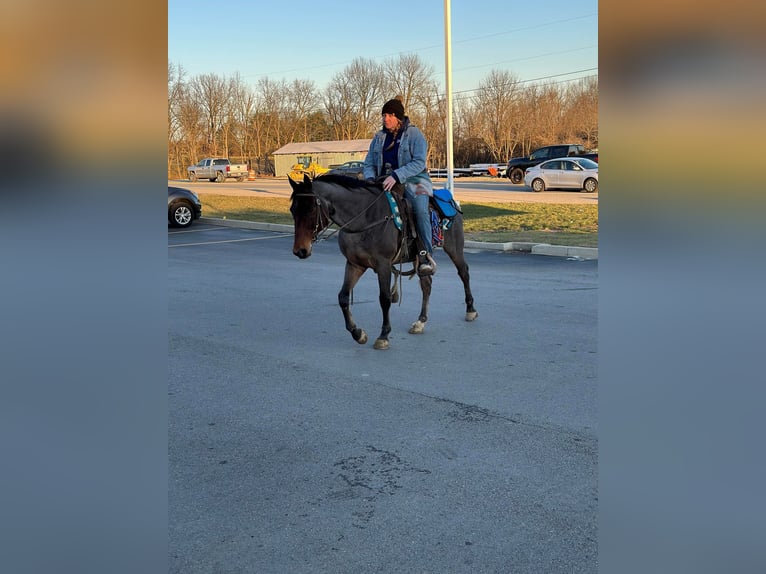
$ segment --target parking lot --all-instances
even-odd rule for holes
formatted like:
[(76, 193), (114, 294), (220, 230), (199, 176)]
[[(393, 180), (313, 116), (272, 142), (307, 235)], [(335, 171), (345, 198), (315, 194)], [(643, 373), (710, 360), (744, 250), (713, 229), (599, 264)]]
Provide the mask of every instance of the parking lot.
[[(404, 280), (402, 303), (392, 306), (391, 350), (379, 351), (356, 344), (345, 330), (337, 300), (345, 262), (334, 239), (317, 244), (312, 257), (302, 262), (291, 254), (291, 234), (201, 224), (168, 233), (169, 319), (169, 432), (170, 572), (194, 572), (595, 572), (597, 568), (597, 488), (596, 313), (598, 262), (586, 260), (473, 250), (467, 253), (479, 319), (465, 323), (462, 285), (445, 254), (439, 250), (429, 318), (424, 335), (407, 334), (421, 304), (417, 282)], [(381, 322), (375, 276), (368, 272), (354, 291), (353, 311), (358, 324), (374, 335)]]

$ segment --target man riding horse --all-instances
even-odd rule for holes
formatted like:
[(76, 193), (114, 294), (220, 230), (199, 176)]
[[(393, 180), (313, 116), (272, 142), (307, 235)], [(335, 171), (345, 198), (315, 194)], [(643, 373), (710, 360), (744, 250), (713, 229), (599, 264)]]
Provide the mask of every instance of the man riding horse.
[(432, 231), (429, 210), (429, 199), (433, 194), (433, 185), (426, 167), (428, 145), (426, 139), (420, 129), (411, 124), (399, 96), (386, 102), (382, 109), (382, 129), (375, 134), (371, 142), (364, 164), (364, 176), (369, 182), (384, 176), (382, 184), (384, 190), (389, 191), (399, 184), (403, 185), (405, 196), (412, 206), (415, 216), (417, 233), (421, 248), (418, 257), (418, 275), (433, 275), (436, 270), (436, 264), (432, 256), (433, 251), (431, 236)]

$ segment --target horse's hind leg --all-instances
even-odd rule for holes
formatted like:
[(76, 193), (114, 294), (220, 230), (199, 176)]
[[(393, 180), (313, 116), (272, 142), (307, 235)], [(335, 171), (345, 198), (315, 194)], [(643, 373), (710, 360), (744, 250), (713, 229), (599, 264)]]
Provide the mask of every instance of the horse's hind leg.
[(369, 338), (363, 329), (357, 327), (353, 319), (350, 309), (350, 294), (356, 284), (364, 273), (365, 269), (347, 262), (346, 264), (343, 284), (338, 295), (338, 301), (342, 311), (344, 318), (346, 330), (350, 332), (354, 340), (360, 344), (365, 344)]
[(464, 286), (466, 309), (465, 321), (473, 321), (478, 317), (478, 313), (474, 307), (474, 301), (470, 286), (470, 280), (469, 267), (465, 259), (463, 248), (464, 248), (464, 240), (462, 224), (462, 220), (456, 220), (452, 228), (445, 233), (444, 250), (449, 256), (456, 268), (459, 276)]

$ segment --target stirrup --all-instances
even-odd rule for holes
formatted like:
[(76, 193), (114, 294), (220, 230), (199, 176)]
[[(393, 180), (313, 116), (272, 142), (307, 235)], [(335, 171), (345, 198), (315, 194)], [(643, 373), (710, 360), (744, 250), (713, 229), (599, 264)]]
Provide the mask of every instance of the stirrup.
[(423, 250), (418, 254), (418, 259), (419, 263), (418, 268), (418, 275), (424, 276), (427, 275), (433, 275), (436, 271), (436, 263), (430, 254)]

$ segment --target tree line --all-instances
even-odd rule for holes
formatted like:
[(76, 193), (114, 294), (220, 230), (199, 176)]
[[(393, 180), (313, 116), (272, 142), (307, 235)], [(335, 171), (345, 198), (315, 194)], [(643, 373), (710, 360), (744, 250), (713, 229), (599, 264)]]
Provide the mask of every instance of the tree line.
[[(321, 88), (310, 80), (276, 81), (265, 77), (250, 86), (238, 73), (228, 77), (215, 74), (205, 74), (189, 77), (181, 64), (168, 63), (168, 178), (186, 178), (186, 167), (205, 157), (229, 157), (264, 175), (274, 175), (272, 153), (289, 142), (368, 139), (381, 125), (380, 111), (383, 103), (395, 95), (401, 95), (407, 115), (424, 133), (429, 143), (428, 167), (446, 167), (446, 99), (434, 78), (434, 70), (415, 55), (401, 55), (380, 63), (370, 59), (357, 58)], [(505, 163), (509, 157), (525, 155), (538, 146), (554, 143), (581, 143), (590, 148), (598, 148), (598, 82), (595, 76), (572, 82), (553, 84), (527, 84), (508, 71), (492, 70), (472, 93), (453, 96), (453, 158), (456, 168), (475, 163)]]

